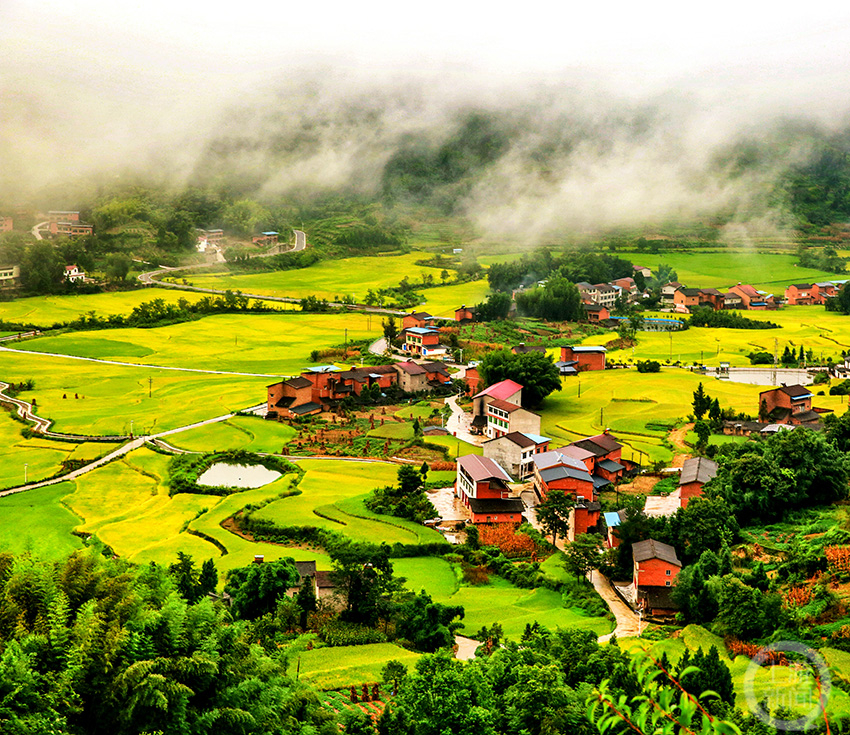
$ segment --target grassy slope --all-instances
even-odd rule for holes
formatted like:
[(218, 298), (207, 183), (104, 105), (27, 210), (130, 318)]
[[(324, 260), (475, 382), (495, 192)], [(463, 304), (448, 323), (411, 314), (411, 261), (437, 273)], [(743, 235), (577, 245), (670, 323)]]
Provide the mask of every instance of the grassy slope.
[(0, 551), (18, 554), (29, 551), (41, 558), (49, 560), (56, 559), (82, 547), (82, 541), (71, 533), (80, 521), (60, 500), (73, 488), (73, 483), (60, 483), (54, 485), (0, 498)]
[(280, 452), (283, 447), (298, 434), (290, 425), (264, 420), (258, 417), (237, 416), (225, 421), (200, 427), (177, 434), (170, 438), (170, 443), (178, 447), (192, 451), (213, 451), (223, 447), (230, 449), (244, 449), (256, 452)]
[(390, 643), (357, 646), (317, 648), (300, 654), (300, 678), (320, 689), (327, 689), (356, 684), (381, 682), (381, 670), (387, 661), (395, 659), (412, 669), (420, 655)]

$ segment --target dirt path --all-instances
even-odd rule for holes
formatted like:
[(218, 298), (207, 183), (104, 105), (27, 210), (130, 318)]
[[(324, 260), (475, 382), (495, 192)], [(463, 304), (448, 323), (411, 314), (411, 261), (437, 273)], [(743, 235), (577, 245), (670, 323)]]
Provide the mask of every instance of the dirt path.
[(639, 619), (635, 612), (616, 595), (608, 579), (597, 571), (591, 571), (590, 578), (592, 584), (616, 618), (616, 627), (611, 633), (598, 637), (600, 643), (609, 641), (612, 636), (616, 635), (618, 639), (625, 637), (635, 637), (639, 635), (640, 623)]
[(688, 423), (681, 427), (670, 432), (668, 438), (671, 443), (677, 451), (673, 458), (671, 465), (673, 467), (681, 467), (686, 459), (692, 457), (691, 449), (686, 443), (687, 433), (693, 429), (694, 424)]

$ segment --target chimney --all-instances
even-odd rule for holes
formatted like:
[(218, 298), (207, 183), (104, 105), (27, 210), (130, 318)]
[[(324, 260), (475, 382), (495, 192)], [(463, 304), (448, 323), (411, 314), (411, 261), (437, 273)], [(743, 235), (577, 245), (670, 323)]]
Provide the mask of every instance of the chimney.
[(258, 564), (260, 564), (264, 562), (264, 555), (260, 554), (254, 555), (254, 559), (253, 563)]

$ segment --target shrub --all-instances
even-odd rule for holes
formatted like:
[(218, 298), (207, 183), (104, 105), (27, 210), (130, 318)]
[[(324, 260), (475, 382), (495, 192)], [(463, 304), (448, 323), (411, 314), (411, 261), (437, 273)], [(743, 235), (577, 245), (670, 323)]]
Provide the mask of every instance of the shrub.
[(355, 624), (335, 620), (325, 624), (319, 629), (318, 634), (321, 640), (331, 647), (341, 646), (362, 645), (377, 643), (383, 643), (387, 641), (387, 636), (383, 631)]
[(659, 362), (652, 360), (640, 360), (635, 364), (639, 373), (656, 373), (660, 372), (661, 365)]

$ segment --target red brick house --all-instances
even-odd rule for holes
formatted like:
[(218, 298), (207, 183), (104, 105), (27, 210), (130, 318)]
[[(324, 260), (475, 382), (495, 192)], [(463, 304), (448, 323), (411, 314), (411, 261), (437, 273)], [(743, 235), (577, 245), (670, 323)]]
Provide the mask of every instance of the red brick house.
[(699, 302), (701, 306), (709, 306), (716, 311), (724, 308), (725, 295), (722, 292), (715, 288), (706, 288), (700, 289)]
[(507, 401), (517, 406), (521, 405), (522, 386), (514, 381), (508, 379), (496, 383), (477, 393), (473, 397), (473, 426), (483, 432), (487, 425), (487, 416), (486, 405), (493, 400)]
[(688, 308), (699, 305), (700, 301), (700, 290), (696, 288), (679, 287), (673, 294), (673, 301), (676, 305)]
[(542, 501), (551, 490), (561, 490), (576, 497), (580, 496), (591, 499), (595, 498), (594, 482), (584, 463), (557, 450), (553, 450), (534, 455), (532, 459), (532, 479), (535, 492)]
[(471, 308), (464, 305), (455, 310), (455, 321), (462, 323), (471, 323), (476, 321), (476, 312)]
[(673, 547), (652, 539), (649, 539), (632, 544), (633, 566), (633, 582), (636, 594), (643, 588), (659, 587), (672, 587), (682, 566)]
[(751, 285), (743, 284), (739, 283), (729, 289), (729, 294), (737, 294), (741, 299), (743, 308), (748, 309), (765, 309), (774, 307), (774, 300), (773, 295), (760, 292)]
[(464, 379), (467, 384), (467, 395), (474, 395), (479, 392), (480, 382), (481, 384), (481, 378), (477, 368), (471, 367), (466, 369), (463, 380)]
[(606, 348), (601, 346), (572, 345), (561, 347), (561, 362), (576, 362), (578, 371), (605, 370), (605, 364)]
[(606, 546), (609, 548), (617, 548), (620, 544), (620, 539), (618, 533), (618, 529), (621, 523), (625, 522), (627, 517), (625, 509), (614, 512), (606, 512), (602, 514), (606, 525)]
[(309, 415), (320, 413), (322, 409), (321, 404), (312, 402), (313, 382), (303, 377), (295, 377), (267, 386), (267, 415), (287, 416), (291, 417)]
[(54, 235), (61, 235), (71, 237), (93, 235), (93, 225), (76, 222), (63, 222), (51, 221), (49, 225), (49, 232)]
[(482, 456), (474, 455), (466, 455), (458, 459), (455, 486), (455, 495), (467, 505), (470, 498), (483, 499), (503, 499), (508, 497), (511, 493), (509, 485), (511, 478), (501, 466), (493, 460)]
[(520, 526), (525, 520), (523, 513), (525, 509), (522, 499), (517, 498), (495, 499), (482, 499), (470, 498), (468, 503), (472, 524), (506, 523)]
[(703, 457), (685, 459), (680, 476), (678, 492), (681, 502), (681, 507), (685, 508), (691, 498), (702, 496), (704, 485), (716, 476), (718, 465), (713, 460)]
[(48, 212), (48, 220), (50, 223), (57, 222), (73, 222), (75, 223), (80, 221), (80, 215), (79, 211), (63, 211), (53, 210)]
[(812, 285), (812, 291), (817, 299), (817, 303), (824, 304), (830, 298), (834, 297), (838, 294), (839, 288), (835, 283), (829, 282), (820, 282)]
[(785, 300), (788, 305), (810, 305), (820, 303), (817, 299), (816, 291), (814, 289), (813, 284), (793, 284), (786, 287), (785, 294)]
[(426, 312), (412, 312), (402, 317), (402, 329), (405, 330), (411, 328), (423, 328), (430, 327), (434, 319), (433, 316)]
[(761, 421), (778, 424), (790, 424), (795, 425), (815, 423), (820, 420), (819, 414), (812, 410), (812, 392), (806, 387), (801, 385), (784, 386), (759, 393), (759, 417)]
[(608, 308), (602, 305), (592, 303), (588, 304), (584, 304), (585, 317), (588, 322), (594, 323), (604, 321), (610, 319), (610, 312)]
[(601, 513), (601, 504), (597, 501), (589, 500), (578, 496), (576, 504), (573, 509), (568, 540), (573, 541), (576, 536), (587, 533), (596, 528), (599, 524)]

